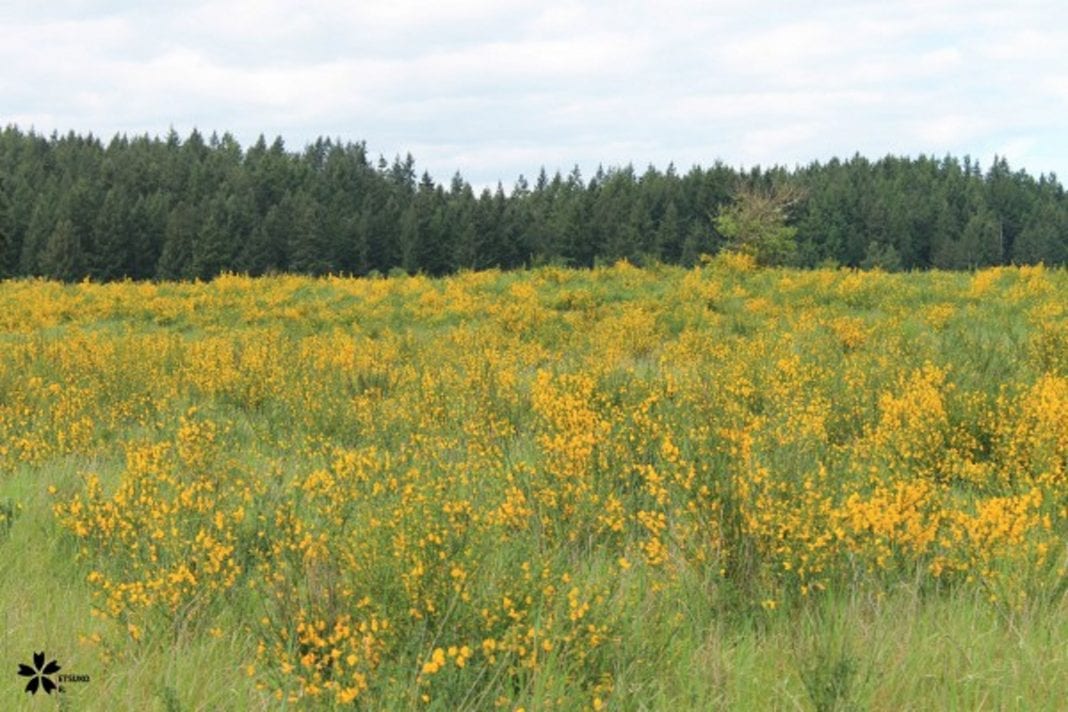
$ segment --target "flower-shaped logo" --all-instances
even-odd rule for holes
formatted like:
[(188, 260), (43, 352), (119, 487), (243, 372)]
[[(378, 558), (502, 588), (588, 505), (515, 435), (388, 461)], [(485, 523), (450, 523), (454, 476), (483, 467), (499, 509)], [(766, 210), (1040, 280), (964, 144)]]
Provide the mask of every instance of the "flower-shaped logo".
[(31, 677), (24, 690), (34, 695), (40, 687), (48, 694), (57, 689), (56, 684), (48, 677), (58, 672), (61, 668), (57, 661), (53, 660), (45, 664), (45, 652), (35, 652), (33, 656), (33, 667), (20, 663), (18, 672), (19, 676)]

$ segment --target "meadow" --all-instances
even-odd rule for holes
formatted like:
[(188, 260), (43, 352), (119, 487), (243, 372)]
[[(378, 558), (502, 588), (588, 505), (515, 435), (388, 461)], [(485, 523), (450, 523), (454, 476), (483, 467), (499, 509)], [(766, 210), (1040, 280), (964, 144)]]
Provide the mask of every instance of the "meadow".
[[(1059, 709), (1068, 694), (1068, 270), (1002, 267), (972, 273), (757, 269), (745, 257), (725, 255), (693, 268), (616, 266), (379, 279), (225, 276), (208, 283), (63, 284), (34, 280), (0, 282), (0, 708), (101, 710), (406, 709), (598, 710), (667, 709)], [(42, 648), (68, 671), (92, 678), (53, 695), (28, 695), (15, 669)]]

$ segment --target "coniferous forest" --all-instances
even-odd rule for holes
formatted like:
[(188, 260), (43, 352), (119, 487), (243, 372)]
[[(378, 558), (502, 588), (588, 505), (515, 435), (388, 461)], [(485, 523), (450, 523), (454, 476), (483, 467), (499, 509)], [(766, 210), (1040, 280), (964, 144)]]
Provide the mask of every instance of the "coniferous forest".
[(839, 265), (888, 269), (967, 269), (1007, 263), (1056, 265), (1068, 263), (1068, 196), (1055, 176), (1032, 176), (998, 158), (986, 169), (968, 158), (888, 157), (873, 161), (861, 156), (792, 168), (738, 170), (718, 162), (702, 169), (609, 168), (584, 177), (579, 170), (519, 179), (509, 188), (476, 190), (458, 173), (445, 185), (417, 171), (413, 157), (373, 160), (364, 144), (319, 139), (298, 153), (262, 137), (246, 150), (229, 134), (207, 138), (195, 130), (184, 139), (173, 131), (163, 138), (118, 136), (106, 143), (90, 135), (44, 136), (9, 126), (0, 133), (0, 276), (42, 276), (65, 280), (209, 279), (223, 272), (375, 275), (396, 270), (438, 275), (464, 269), (516, 268), (549, 262), (581, 267), (625, 258), (638, 264), (656, 261), (689, 264), (724, 247), (715, 217), (742, 191), (789, 186), (796, 196), (785, 214), (797, 244), (787, 263), (796, 266)]

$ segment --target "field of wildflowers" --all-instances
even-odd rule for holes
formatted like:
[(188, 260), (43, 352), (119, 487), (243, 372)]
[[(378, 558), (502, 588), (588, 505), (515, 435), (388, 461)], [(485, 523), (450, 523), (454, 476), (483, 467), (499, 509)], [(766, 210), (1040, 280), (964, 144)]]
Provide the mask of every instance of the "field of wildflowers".
[(17, 281), (0, 284), (0, 599), (3, 611), (1, 707), (42, 703), (22, 694), (15, 664), (42, 647), (93, 680), (63, 694), (73, 709), (665, 709), (1055, 708), (1068, 691), (1068, 272), (1039, 267), (952, 273), (757, 270), (743, 257), (722, 257), (691, 270), (665, 267), (468, 273), (445, 279), (221, 278), (207, 284), (81, 284)]

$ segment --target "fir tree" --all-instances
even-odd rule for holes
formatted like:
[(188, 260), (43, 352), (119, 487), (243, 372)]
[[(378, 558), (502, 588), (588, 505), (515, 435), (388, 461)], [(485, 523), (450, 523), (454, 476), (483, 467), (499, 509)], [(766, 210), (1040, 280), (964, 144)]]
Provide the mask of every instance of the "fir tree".
[(123, 278), (132, 275), (132, 249), (134, 212), (125, 195), (117, 189), (108, 190), (95, 222), (93, 232), (93, 251), (91, 257), (91, 271), (94, 279), (104, 281)]
[(194, 275), (193, 264), (193, 246), (198, 226), (195, 212), (188, 204), (180, 203), (171, 211), (166, 225), (162, 250), (157, 268), (157, 276), (162, 279), (171, 280), (191, 279)]
[(71, 282), (80, 280), (88, 275), (84, 249), (81, 241), (76, 233), (73, 223), (70, 219), (63, 219), (56, 226), (49, 238), (40, 257), (40, 267), (44, 276), (61, 281)]

